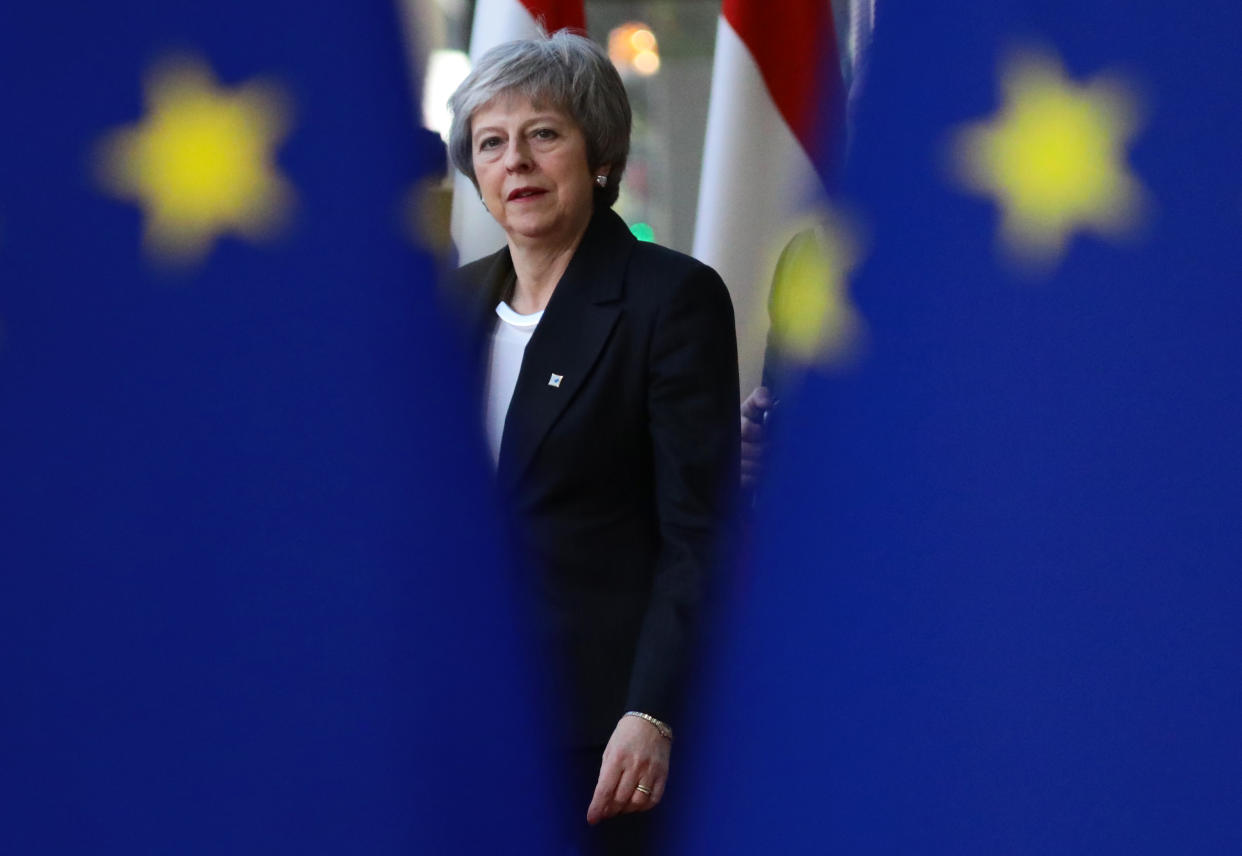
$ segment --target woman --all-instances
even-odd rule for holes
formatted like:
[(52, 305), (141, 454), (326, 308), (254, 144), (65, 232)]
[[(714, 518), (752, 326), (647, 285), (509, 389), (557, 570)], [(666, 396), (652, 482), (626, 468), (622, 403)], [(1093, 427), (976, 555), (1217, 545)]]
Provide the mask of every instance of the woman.
[(594, 787), (586, 819), (614, 842), (608, 852), (638, 852), (638, 824), (631, 819), (660, 803), (667, 775), (678, 687), (684, 680), (692, 623), (732, 485), (737, 485), (738, 379), (733, 314), (727, 291), (714, 271), (686, 256), (636, 239), (612, 210), (628, 154), (631, 114), (624, 87), (615, 69), (595, 43), (563, 31), (552, 36), (501, 45), (485, 55), (449, 101), (454, 114), (449, 146), (454, 165), (473, 181), (485, 206), (506, 232), (507, 247), (458, 271), (468, 298), (488, 435), (501, 488), (538, 581), (539, 627), (556, 650), (572, 703), (562, 730)]

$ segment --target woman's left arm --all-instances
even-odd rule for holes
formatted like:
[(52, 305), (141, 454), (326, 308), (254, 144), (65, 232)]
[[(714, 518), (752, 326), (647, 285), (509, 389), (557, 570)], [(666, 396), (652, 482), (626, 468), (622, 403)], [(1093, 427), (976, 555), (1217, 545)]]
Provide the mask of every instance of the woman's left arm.
[[(655, 502), (660, 534), (660, 551), (627, 694), (627, 708), (669, 723), (680, 687), (684, 686), (695, 617), (738, 481), (739, 451), (739, 401), (737, 347), (732, 306), (726, 287), (712, 268), (696, 264), (681, 277), (657, 315), (651, 344), (647, 398), (654, 466)], [(588, 814), (589, 823), (624, 812), (646, 810), (658, 803), (667, 777), (670, 741), (651, 723), (637, 716), (622, 716), (604, 753), (600, 777)]]

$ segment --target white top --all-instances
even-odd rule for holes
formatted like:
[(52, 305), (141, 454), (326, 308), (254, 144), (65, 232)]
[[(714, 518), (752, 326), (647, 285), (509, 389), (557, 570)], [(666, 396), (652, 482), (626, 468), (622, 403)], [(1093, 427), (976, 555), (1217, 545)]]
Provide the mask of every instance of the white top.
[(526, 347), (543, 315), (544, 309), (529, 315), (518, 314), (503, 300), (495, 308), (499, 321), (492, 331), (485, 403), (485, 429), (494, 464), (498, 463), (501, 441), (507, 414), (519, 375)]

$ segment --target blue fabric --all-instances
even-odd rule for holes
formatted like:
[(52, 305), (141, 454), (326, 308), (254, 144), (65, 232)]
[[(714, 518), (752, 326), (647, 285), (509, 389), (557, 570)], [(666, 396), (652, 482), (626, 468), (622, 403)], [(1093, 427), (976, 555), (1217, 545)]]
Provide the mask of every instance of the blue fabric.
[[(1242, 740), (1237, 724), (1242, 691), (1242, 578), (1237, 571), (1242, 550), (1242, 402), (1242, 116), (1236, 108), (1242, 79), (1242, 8), (1228, 0), (1178, 6), (1130, 0), (982, 0), (944, 4), (882, 3), (842, 199), (870, 237), (850, 288), (868, 330), (868, 345), (853, 369), (813, 368), (778, 412), (753, 568), (733, 596), (717, 635), (725, 640), (704, 685), (701, 722), (684, 726), (673, 781), (689, 798), (678, 853), (1226, 853), (1242, 848)], [(962, 123), (990, 119), (1000, 108), (999, 72), (1010, 49), (1028, 45), (1051, 51), (1078, 85), (1108, 71), (1127, 83), (1146, 109), (1124, 157), (1152, 202), (1147, 226), (1121, 242), (1078, 233), (1057, 262), (1041, 271), (1008, 264), (998, 249), (996, 203), (963, 190), (943, 168), (945, 143)]]
[[(0, 415), (0, 654), (4, 803), (0, 850), (6, 853), (390, 853), (513, 852), (513, 840), (544, 854), (548, 783), (509, 579), (495, 538), (487, 476), (458, 360), (436, 322), (433, 265), (407, 236), (403, 201), (420, 176), (439, 173), (432, 153), (417, 145), (396, 7), (389, 3), (170, 2), (4, 6), (0, 27)], [(273, 159), (296, 196), (287, 227), (270, 241), (222, 236), (193, 264), (158, 265), (143, 247), (144, 212), (100, 187), (97, 147), (108, 133), (149, 116), (143, 81), (167, 52), (191, 52), (228, 92), (261, 78), (283, 89), (290, 120)]]

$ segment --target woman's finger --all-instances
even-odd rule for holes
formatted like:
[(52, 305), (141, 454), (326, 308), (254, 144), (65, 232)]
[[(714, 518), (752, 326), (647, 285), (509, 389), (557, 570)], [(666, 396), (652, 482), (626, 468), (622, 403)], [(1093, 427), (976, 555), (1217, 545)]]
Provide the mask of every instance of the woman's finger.
[(613, 800), (621, 774), (620, 766), (606, 755), (601, 765), (600, 775), (587, 814), (587, 822), (593, 825), (615, 813), (612, 806)]
[(639, 794), (636, 787), (640, 782), (640, 767), (636, 765), (631, 765), (624, 770), (620, 778), (615, 792), (613, 796), (613, 805), (616, 813), (629, 813), (634, 794)]
[(628, 803), (625, 809), (625, 813), (644, 811), (651, 808), (656, 804), (653, 798), (654, 790), (648, 776), (640, 776), (632, 792)]
[(662, 773), (654, 777), (654, 780), (651, 785), (652, 793), (648, 802), (648, 808), (654, 807), (662, 800), (668, 776), (667, 769)]
[(772, 403), (769, 390), (762, 386), (754, 389), (741, 404), (741, 414), (744, 419), (758, 423), (762, 422), (764, 412), (771, 407)]

